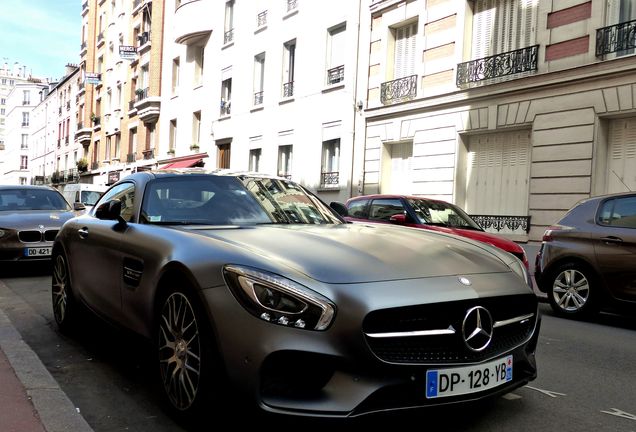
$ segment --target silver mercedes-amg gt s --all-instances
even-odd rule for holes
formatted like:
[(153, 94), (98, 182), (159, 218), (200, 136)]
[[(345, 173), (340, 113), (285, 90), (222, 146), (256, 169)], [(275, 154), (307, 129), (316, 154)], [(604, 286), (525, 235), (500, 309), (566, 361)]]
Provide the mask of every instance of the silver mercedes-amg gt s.
[(374, 412), (474, 400), (510, 391), (536, 378), (535, 352), (540, 324), (536, 298), (524, 266), (516, 257), (494, 247), (450, 235), (402, 227), (344, 223), (340, 215), (301, 186), (284, 178), (199, 170), (137, 172), (112, 186), (89, 213), (66, 222), (55, 240), (53, 251), (52, 301), (55, 319), (62, 332), (80, 325), (82, 307), (151, 339), (156, 351), (157, 375), (171, 408), (182, 415), (209, 410), (232, 388), (265, 410), (282, 413), (342, 417)]

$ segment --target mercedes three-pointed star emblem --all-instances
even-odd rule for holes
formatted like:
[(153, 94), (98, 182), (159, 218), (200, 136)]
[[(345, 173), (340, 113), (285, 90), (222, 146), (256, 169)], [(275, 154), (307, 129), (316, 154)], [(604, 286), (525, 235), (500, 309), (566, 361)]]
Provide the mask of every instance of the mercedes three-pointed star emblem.
[(477, 352), (483, 351), (489, 344), (492, 338), (493, 332), (493, 320), (488, 310), (480, 306), (476, 306), (468, 310), (462, 324), (462, 333), (466, 346), (471, 350)]

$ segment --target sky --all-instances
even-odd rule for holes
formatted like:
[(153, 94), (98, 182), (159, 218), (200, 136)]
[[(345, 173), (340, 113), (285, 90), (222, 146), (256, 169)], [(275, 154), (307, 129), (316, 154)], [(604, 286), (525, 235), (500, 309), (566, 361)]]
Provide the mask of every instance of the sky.
[(64, 76), (65, 67), (67, 63), (78, 64), (81, 40), (81, 5), (83, 0), (0, 0), (0, 64), (8, 63), (11, 68), (15, 62), (27, 66), (27, 75), (31, 74), (36, 77), (58, 79)]

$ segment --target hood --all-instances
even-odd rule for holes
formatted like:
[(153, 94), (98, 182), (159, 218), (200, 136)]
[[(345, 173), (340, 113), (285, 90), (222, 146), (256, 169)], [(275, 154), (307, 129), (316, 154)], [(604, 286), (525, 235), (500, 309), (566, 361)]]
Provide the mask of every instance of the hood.
[(516, 243), (512, 241), (497, 235), (482, 231), (471, 230), (455, 228), (451, 231), (456, 234), (496, 246), (508, 252), (515, 253), (523, 253), (523, 248)]
[(37, 229), (40, 224), (46, 228), (56, 227), (58, 228), (62, 226), (64, 222), (76, 216), (72, 211), (48, 210), (22, 210), (20, 211), (4, 211), (0, 212), (0, 227), (14, 229), (18, 230), (23, 229)]
[(507, 272), (511, 270), (486, 246), (456, 237), (411, 228), (366, 224), (343, 224), (339, 225), (263, 225), (220, 230), (190, 229), (190, 231), (222, 241), (253, 257), (260, 256), (269, 266), (275, 262), (293, 269), (313, 279), (327, 283), (357, 283), (471, 274)]

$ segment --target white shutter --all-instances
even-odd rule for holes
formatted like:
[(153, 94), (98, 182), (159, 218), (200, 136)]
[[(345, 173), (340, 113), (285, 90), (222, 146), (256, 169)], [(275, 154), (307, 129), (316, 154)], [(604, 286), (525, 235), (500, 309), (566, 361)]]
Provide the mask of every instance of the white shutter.
[(625, 192), (629, 190), (636, 190), (636, 118), (630, 118), (628, 119), (620, 119), (612, 121), (610, 125), (609, 138), (607, 193)]
[(333, 68), (345, 65), (345, 27), (343, 26), (333, 31), (330, 35), (330, 59), (329, 68)]
[(417, 23), (415, 23), (395, 29), (395, 39), (394, 74), (395, 79), (409, 76), (415, 74), (416, 41), (417, 35)]

